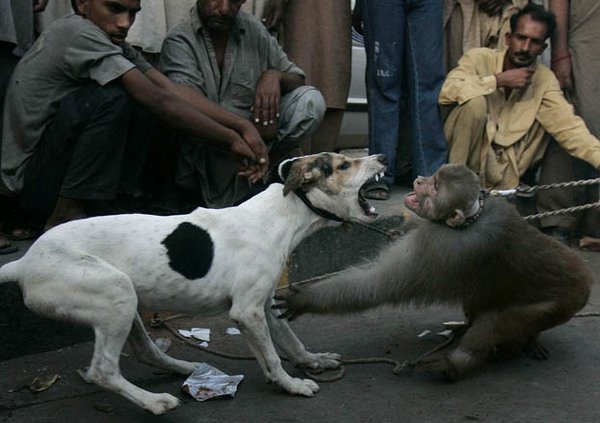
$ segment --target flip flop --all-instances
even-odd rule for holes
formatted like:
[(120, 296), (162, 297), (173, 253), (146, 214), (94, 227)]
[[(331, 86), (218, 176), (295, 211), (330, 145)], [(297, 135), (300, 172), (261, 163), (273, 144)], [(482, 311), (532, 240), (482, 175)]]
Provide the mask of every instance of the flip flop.
[(371, 180), (364, 185), (361, 190), (362, 194), (365, 199), (377, 200), (381, 201), (388, 200), (390, 196), (390, 187), (388, 183), (382, 180), (377, 181)]
[(7, 241), (4, 245), (0, 245), (0, 254), (8, 254), (13, 253), (19, 250), (19, 247), (15, 245), (14, 245)]
[(14, 241), (18, 241), (34, 239), (40, 235), (38, 231), (34, 229), (24, 227), (22, 228), (16, 228), (11, 231), (7, 233), (3, 233), (4, 236), (10, 240)]

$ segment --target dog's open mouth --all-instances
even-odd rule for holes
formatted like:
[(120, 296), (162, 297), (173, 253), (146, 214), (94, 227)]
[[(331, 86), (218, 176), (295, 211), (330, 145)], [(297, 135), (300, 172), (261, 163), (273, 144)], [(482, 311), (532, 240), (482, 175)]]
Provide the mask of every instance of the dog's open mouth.
[[(361, 187), (358, 192), (358, 202), (365, 215), (370, 217), (374, 217), (378, 216), (374, 207), (364, 198), (363, 193), (363, 187), (371, 181), (366, 181)], [(380, 178), (384, 176), (384, 172), (382, 172), (374, 175), (375, 181), (379, 181)]]

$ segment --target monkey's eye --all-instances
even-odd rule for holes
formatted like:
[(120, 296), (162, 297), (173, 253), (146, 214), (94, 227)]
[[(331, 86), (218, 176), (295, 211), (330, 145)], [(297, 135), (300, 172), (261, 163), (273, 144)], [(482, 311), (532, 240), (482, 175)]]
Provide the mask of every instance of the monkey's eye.
[(345, 161), (339, 165), (337, 169), (340, 170), (346, 170), (350, 167), (350, 163), (347, 161)]

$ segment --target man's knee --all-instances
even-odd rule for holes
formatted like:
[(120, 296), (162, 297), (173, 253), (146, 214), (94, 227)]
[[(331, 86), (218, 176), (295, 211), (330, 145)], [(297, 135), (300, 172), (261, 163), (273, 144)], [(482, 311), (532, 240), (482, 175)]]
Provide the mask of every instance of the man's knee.
[(291, 103), (295, 104), (295, 111), (306, 115), (306, 118), (312, 120), (319, 122), (321, 121), (325, 113), (326, 107), (325, 101), (320, 91), (314, 87), (310, 86), (302, 86), (297, 88), (288, 94)]
[(111, 83), (101, 87), (98, 91), (98, 102), (110, 105), (111, 112), (118, 114), (124, 113), (128, 115), (131, 110), (133, 100), (125, 90), (120, 83)]
[(457, 105), (451, 113), (451, 115), (454, 114), (457, 120), (463, 123), (466, 122), (470, 122), (473, 124), (477, 124), (486, 123), (488, 114), (486, 98), (480, 96), (469, 100), (461, 105)]

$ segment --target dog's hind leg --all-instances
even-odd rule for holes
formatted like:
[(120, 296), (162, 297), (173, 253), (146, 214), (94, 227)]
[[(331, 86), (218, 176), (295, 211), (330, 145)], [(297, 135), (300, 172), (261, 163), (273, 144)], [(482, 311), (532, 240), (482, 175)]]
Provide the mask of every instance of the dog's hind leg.
[(80, 375), (87, 381), (119, 394), (140, 406), (156, 414), (161, 414), (177, 406), (180, 401), (175, 397), (166, 393), (157, 394), (146, 391), (127, 381), (121, 374), (119, 367), (119, 358), (137, 311), (137, 297), (132, 283), (129, 277), (103, 261), (93, 256), (61, 257), (61, 268), (56, 275), (50, 270), (40, 277), (33, 276), (22, 284), (24, 292), (25, 304), (34, 311), (50, 317), (87, 324), (93, 327), (95, 335), (94, 353), (89, 368)]
[(271, 308), (272, 301), (268, 301), (265, 310), (266, 315), (272, 338), (275, 343), (294, 364), (313, 369), (331, 369), (339, 367), (341, 355), (333, 353), (312, 353), (307, 351), (305, 347), (290, 328), (286, 320), (276, 318), (278, 313)]
[(315, 382), (309, 379), (292, 378), (289, 374), (286, 373), (281, 364), (281, 360), (276, 351), (271, 338), (263, 306), (264, 302), (259, 303), (246, 301), (253, 296), (244, 296), (241, 301), (234, 302), (230, 311), (230, 317), (238, 324), (241, 331), (245, 336), (248, 343), (249, 347), (254, 354), (268, 380), (274, 382), (291, 394), (302, 395), (312, 397), (319, 388)]
[(161, 351), (148, 335), (141, 319), (138, 313), (136, 313), (128, 340), (129, 344), (138, 360), (147, 364), (167, 370), (187, 375), (191, 374), (201, 363), (189, 362), (173, 358)]

